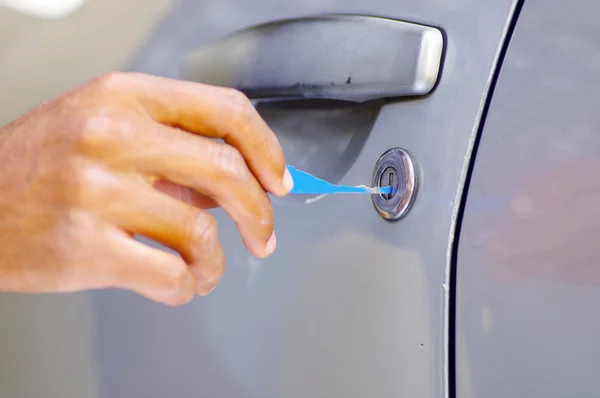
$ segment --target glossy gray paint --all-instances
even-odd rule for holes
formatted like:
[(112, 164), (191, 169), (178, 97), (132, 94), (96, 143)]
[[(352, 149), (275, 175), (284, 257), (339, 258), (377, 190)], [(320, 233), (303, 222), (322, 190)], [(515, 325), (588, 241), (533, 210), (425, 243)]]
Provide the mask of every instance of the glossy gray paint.
[(600, 90), (600, 26), (597, 19), (600, 6), (595, 0), (526, 0), (495, 90), (477, 155), (465, 213), (458, 255), (456, 356), (457, 397), (519, 397), (599, 397), (598, 370), (600, 366), (600, 320), (598, 308), (600, 301), (600, 140)]
[[(513, 5), (513, 0), (404, 0), (274, 1), (207, 0), (179, 2), (150, 39), (145, 49), (136, 57), (131, 69), (177, 78), (181, 57), (193, 48), (247, 26), (277, 19), (329, 12), (375, 15), (439, 25), (448, 33), (448, 45), (443, 74), (435, 93), (426, 99), (389, 104), (381, 109), (337, 107), (328, 111), (305, 106), (281, 110), (260, 110), (279, 135), (290, 162), (347, 184), (369, 183), (375, 162), (386, 149), (399, 145), (408, 149), (418, 158), (423, 177), (417, 202), (408, 217), (397, 223), (386, 223), (376, 213), (368, 196), (327, 197), (307, 204), (300, 197), (274, 201), (279, 245), (274, 257), (263, 261), (254, 260), (243, 248), (231, 223), (220, 212), (221, 234), (230, 264), (224, 280), (211, 296), (181, 308), (167, 308), (126, 292), (101, 292), (56, 296), (0, 295), (0, 307), (11, 323), (5, 329), (0, 354), (3, 360), (0, 382), (5, 396), (170, 397), (204, 396), (241, 397), (438, 397), (447, 395), (447, 364), (446, 349), (449, 248), (465, 164), (497, 54)], [(334, 120), (350, 110), (360, 122), (349, 130), (342, 129)]]

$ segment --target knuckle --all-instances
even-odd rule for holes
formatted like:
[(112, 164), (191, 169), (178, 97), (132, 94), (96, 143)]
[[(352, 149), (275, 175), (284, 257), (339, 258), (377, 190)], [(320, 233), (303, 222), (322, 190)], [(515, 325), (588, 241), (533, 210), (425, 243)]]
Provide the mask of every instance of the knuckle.
[(246, 95), (240, 91), (236, 89), (230, 88), (224, 88), (225, 93), (228, 103), (233, 110), (245, 109), (251, 107), (252, 107), (252, 103)]
[(85, 150), (86, 149), (100, 150), (107, 145), (112, 145), (118, 137), (126, 137), (131, 136), (134, 130), (133, 122), (128, 118), (116, 116), (110, 109), (99, 109), (98, 111), (82, 117), (76, 132), (76, 140), (78, 145)]
[(80, 119), (79, 126), (76, 127), (76, 139), (81, 146), (88, 147), (95, 147), (102, 144), (108, 140), (111, 127), (113, 122), (109, 116), (101, 113), (96, 113), (84, 116)]
[(185, 287), (188, 282), (189, 275), (189, 271), (184, 267), (171, 267), (166, 269), (163, 280), (166, 290), (170, 292), (175, 292), (177, 293), (182, 292), (182, 294), (173, 294), (171, 295), (173, 299), (177, 299), (183, 295)]
[(103, 93), (108, 92), (113, 92), (122, 89), (127, 82), (129, 74), (125, 72), (113, 71), (104, 74), (96, 78), (91, 82), (91, 86), (93, 90), (99, 92)]
[(99, 201), (101, 202), (105, 201), (107, 197), (111, 197), (119, 192), (119, 185), (115, 178), (101, 168), (92, 166), (82, 166), (78, 164), (74, 164), (69, 167), (70, 171), (65, 176), (67, 188), (66, 191), (67, 202), (76, 207), (87, 207)]
[(216, 167), (228, 178), (238, 178), (242, 176), (245, 165), (245, 160), (241, 153), (234, 147), (227, 144), (219, 143), (215, 143), (210, 149), (210, 153), (214, 162)]
[(206, 252), (213, 252), (218, 243), (218, 225), (216, 219), (212, 216), (203, 212), (198, 212), (194, 218), (190, 233), (191, 239), (194, 242), (200, 243), (199, 250)]
[(276, 137), (273, 133), (268, 134), (262, 134), (259, 138), (259, 146), (264, 149), (266, 155), (274, 162), (281, 162), (283, 157), (283, 152), (279, 143)]
[(238, 124), (243, 126), (249, 123), (255, 113), (255, 109), (252, 103), (247, 96), (240, 91), (235, 89), (227, 88), (226, 91), (226, 95), (227, 101), (231, 114)]
[(93, 181), (86, 167), (81, 167), (77, 164), (70, 165), (69, 170), (65, 176), (67, 188), (66, 191), (69, 204), (73, 205), (78, 208), (87, 203), (89, 197), (94, 195), (92, 191), (94, 186)]
[(128, 137), (132, 137), (136, 127), (135, 124), (135, 120), (131, 118), (127, 117), (115, 117), (111, 118), (112, 122), (112, 127), (111, 131), (114, 135), (115, 132), (120, 138)]

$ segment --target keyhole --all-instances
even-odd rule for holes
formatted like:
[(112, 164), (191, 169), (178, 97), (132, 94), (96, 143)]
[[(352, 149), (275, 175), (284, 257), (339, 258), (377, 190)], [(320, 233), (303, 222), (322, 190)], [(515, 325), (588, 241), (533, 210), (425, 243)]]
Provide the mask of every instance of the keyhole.
[(393, 191), (389, 194), (382, 194), (382, 197), (386, 200), (392, 199), (395, 194), (397, 190), (398, 182), (397, 172), (394, 167), (389, 167), (384, 170), (381, 176), (379, 184), (380, 187), (391, 186)]

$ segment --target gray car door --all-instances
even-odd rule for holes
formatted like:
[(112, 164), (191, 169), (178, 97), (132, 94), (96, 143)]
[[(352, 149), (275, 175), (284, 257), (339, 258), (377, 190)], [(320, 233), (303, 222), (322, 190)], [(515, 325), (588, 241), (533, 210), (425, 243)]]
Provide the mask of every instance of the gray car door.
[(595, 17), (600, 10), (598, 2), (591, 0), (562, 1), (527, 0), (524, 4), (498, 79), (475, 159), (459, 241), (457, 266), (456, 367), (458, 397), (599, 397), (598, 372), (600, 357), (598, 303), (600, 299), (600, 240), (599, 235), (600, 137), (598, 133), (600, 96), (597, 86), (600, 61), (600, 28)]
[[(171, 77), (180, 77), (184, 58), (225, 36), (256, 25), (290, 19), (335, 13), (369, 16), (436, 27), (445, 33), (441, 73), (430, 95), (405, 96), (411, 91), (392, 87), (403, 93), (401, 97), (358, 104), (346, 94), (356, 94), (352, 81), (354, 69), (375, 81), (370, 67), (383, 69), (381, 62), (415, 66), (415, 52), (402, 53), (403, 36), (398, 36), (398, 50), (377, 26), (348, 23), (341, 31), (342, 52), (331, 47), (329, 24), (309, 44), (321, 57), (303, 58), (283, 46), (279, 70), (275, 52), (261, 47), (269, 56), (211, 52), (217, 61), (242, 75), (249, 70), (230, 61), (252, 59), (256, 73), (245, 76), (260, 89), (264, 77), (289, 76), (279, 82), (284, 89), (312, 88), (311, 76), (304, 71), (328, 57), (336, 78), (348, 62), (347, 86), (334, 91), (311, 91), (316, 100), (266, 104), (258, 108), (279, 137), (290, 163), (336, 182), (353, 185), (371, 183), (374, 166), (383, 153), (396, 146), (412, 152), (419, 184), (415, 202), (406, 216), (397, 222), (384, 221), (367, 196), (291, 197), (273, 200), (279, 248), (271, 258), (258, 261), (243, 249), (234, 226), (223, 213), (216, 211), (229, 266), (224, 279), (212, 294), (180, 308), (168, 308), (124, 291), (89, 292), (58, 297), (1, 295), (2, 307), (13, 314), (11, 331), (44, 328), (37, 334), (4, 333), (2, 357), (7, 372), (0, 373), (0, 383), (10, 396), (187, 397), (191, 396), (240, 397), (443, 397), (449, 395), (449, 328), (450, 262), (458, 207), (469, 156), (501, 49), (518, 1), (514, 0), (310, 0), (286, 1), (266, 0), (178, 0), (133, 59), (129, 69)], [(368, 99), (384, 97), (385, 84), (367, 87)], [(246, 82), (228, 80), (217, 73), (208, 80), (242, 85)], [(289, 87), (284, 85), (297, 75), (307, 79)], [(279, 40), (277, 28), (261, 40)], [(282, 43), (298, 44), (303, 36), (292, 36)], [(74, 336), (58, 345), (52, 336)], [(357, 62), (355, 54), (376, 54)], [(294, 69), (295, 57), (302, 63), (300, 71)], [(321, 79), (329, 70), (315, 69)], [(265, 58), (272, 64), (259, 64)]]

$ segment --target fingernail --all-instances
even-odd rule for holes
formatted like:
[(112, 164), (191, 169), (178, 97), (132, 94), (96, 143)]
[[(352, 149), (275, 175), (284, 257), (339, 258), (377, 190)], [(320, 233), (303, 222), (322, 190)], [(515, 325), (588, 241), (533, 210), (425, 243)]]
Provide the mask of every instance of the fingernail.
[(287, 192), (291, 191), (294, 185), (293, 179), (289, 171), (286, 166), (283, 177), (283, 184), (287, 191)]
[(276, 247), (276, 237), (275, 232), (273, 232), (266, 245), (265, 250), (265, 256), (267, 256), (271, 255), (274, 251)]
[(208, 286), (204, 287), (199, 287), (197, 290), (197, 294), (201, 296), (207, 296), (215, 289), (217, 285), (216, 284), (209, 287)]

